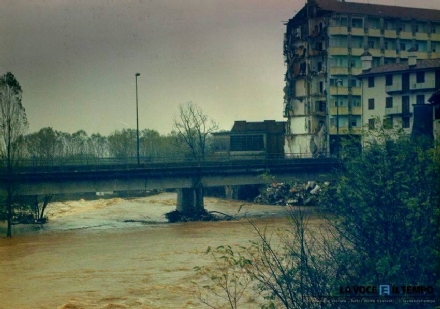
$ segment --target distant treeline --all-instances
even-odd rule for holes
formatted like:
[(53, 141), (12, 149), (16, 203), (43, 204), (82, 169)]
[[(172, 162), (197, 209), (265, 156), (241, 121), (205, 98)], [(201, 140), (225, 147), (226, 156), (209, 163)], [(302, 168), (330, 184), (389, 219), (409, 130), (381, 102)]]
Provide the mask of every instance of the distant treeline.
[[(89, 135), (83, 129), (71, 134), (55, 130), (50, 127), (46, 127), (37, 132), (28, 134), (23, 136), (21, 142), (21, 152), (20, 157), (26, 159), (45, 161), (61, 158), (72, 159), (101, 158), (115, 158), (122, 159), (135, 158), (137, 155), (137, 133), (136, 129), (127, 129), (117, 130), (106, 137), (98, 133)], [(157, 131), (148, 129), (139, 131), (139, 156), (147, 159), (151, 158), (168, 157), (174, 154), (183, 152), (185, 147), (177, 134), (174, 131), (167, 135), (160, 135)]]

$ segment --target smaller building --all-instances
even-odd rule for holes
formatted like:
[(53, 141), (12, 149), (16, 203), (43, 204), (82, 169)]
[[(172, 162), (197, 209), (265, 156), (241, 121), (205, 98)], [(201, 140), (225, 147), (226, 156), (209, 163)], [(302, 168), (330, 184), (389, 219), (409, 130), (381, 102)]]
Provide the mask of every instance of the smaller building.
[(213, 133), (214, 140), (213, 147), (214, 154), (219, 156), (224, 155), (236, 159), (254, 158), (263, 157), (282, 157), (284, 154), (284, 144), (285, 122), (278, 122), (274, 120), (265, 120), (261, 122), (235, 121), (231, 131)]
[(416, 56), (417, 54), (416, 50), (410, 50), (408, 60), (409, 61), (384, 65), (372, 68), (371, 61), (371, 55), (365, 53), (362, 58), (363, 66), (363, 71), (358, 77), (362, 82), (362, 121), (365, 127), (372, 130), (382, 124), (386, 128), (403, 128), (408, 135), (412, 130), (414, 118), (414, 105), (427, 104), (427, 101), (435, 90), (440, 88), (440, 58), (417, 60)]

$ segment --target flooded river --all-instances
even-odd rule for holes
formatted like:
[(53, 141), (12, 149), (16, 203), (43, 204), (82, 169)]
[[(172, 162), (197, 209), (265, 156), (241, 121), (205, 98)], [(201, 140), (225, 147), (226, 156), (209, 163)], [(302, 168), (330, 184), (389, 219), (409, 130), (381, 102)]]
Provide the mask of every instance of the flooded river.
[(0, 229), (0, 308), (10, 309), (21, 308), (206, 308), (197, 300), (197, 289), (192, 282), (196, 277), (193, 267), (211, 262), (204, 253), (207, 247), (227, 244), (234, 245), (246, 245), (257, 236), (243, 215), (250, 217), (260, 226), (285, 227), (284, 208), (279, 206), (267, 206), (210, 198), (205, 199), (206, 208), (234, 215), (240, 207), (241, 220), (235, 221), (167, 224), (163, 214), (175, 209), (176, 195), (172, 193), (165, 193), (156, 196), (127, 200), (117, 198), (91, 201), (75, 201), (50, 204), (47, 211), (50, 222), (42, 227), (24, 226), (14, 226), (13, 239), (6, 239), (4, 229)]

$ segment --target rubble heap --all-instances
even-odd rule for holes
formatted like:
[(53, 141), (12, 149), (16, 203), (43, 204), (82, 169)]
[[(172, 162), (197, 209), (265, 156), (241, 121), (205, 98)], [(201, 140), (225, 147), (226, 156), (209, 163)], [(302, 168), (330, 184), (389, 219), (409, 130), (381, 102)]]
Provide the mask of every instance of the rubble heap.
[(326, 181), (320, 185), (315, 181), (309, 181), (306, 183), (295, 183), (291, 184), (283, 183), (273, 183), (261, 189), (259, 194), (254, 200), (255, 203), (272, 205), (283, 205), (287, 206), (292, 205), (313, 206), (317, 204), (319, 195), (322, 189), (330, 184)]

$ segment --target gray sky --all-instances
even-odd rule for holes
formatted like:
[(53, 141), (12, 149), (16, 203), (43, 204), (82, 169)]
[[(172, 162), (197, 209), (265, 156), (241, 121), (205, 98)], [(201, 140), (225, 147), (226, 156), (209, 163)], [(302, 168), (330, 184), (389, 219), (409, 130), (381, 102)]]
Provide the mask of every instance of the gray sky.
[[(230, 129), (235, 120), (260, 121), (266, 119), (282, 120), (284, 77), (285, 70), (282, 47), (285, 27), (282, 23), (292, 17), (304, 5), (305, 0), (98, 0), (0, 0), (0, 75), (10, 71), (16, 76), (24, 91), (23, 101), (30, 124), (30, 133), (48, 126), (71, 133), (83, 128), (89, 134), (98, 132), (106, 135), (117, 129), (136, 128), (135, 73), (139, 71), (139, 116), (140, 128), (154, 129), (163, 134), (171, 132), (173, 116), (177, 114), (179, 104), (192, 101), (218, 122), (222, 129)], [(392, 0), (372, 1), (358, 0), (364, 2), (409, 6), (415, 5), (415, 0)], [(440, 0), (419, 0), (416, 4), (422, 8), (440, 8)]]

